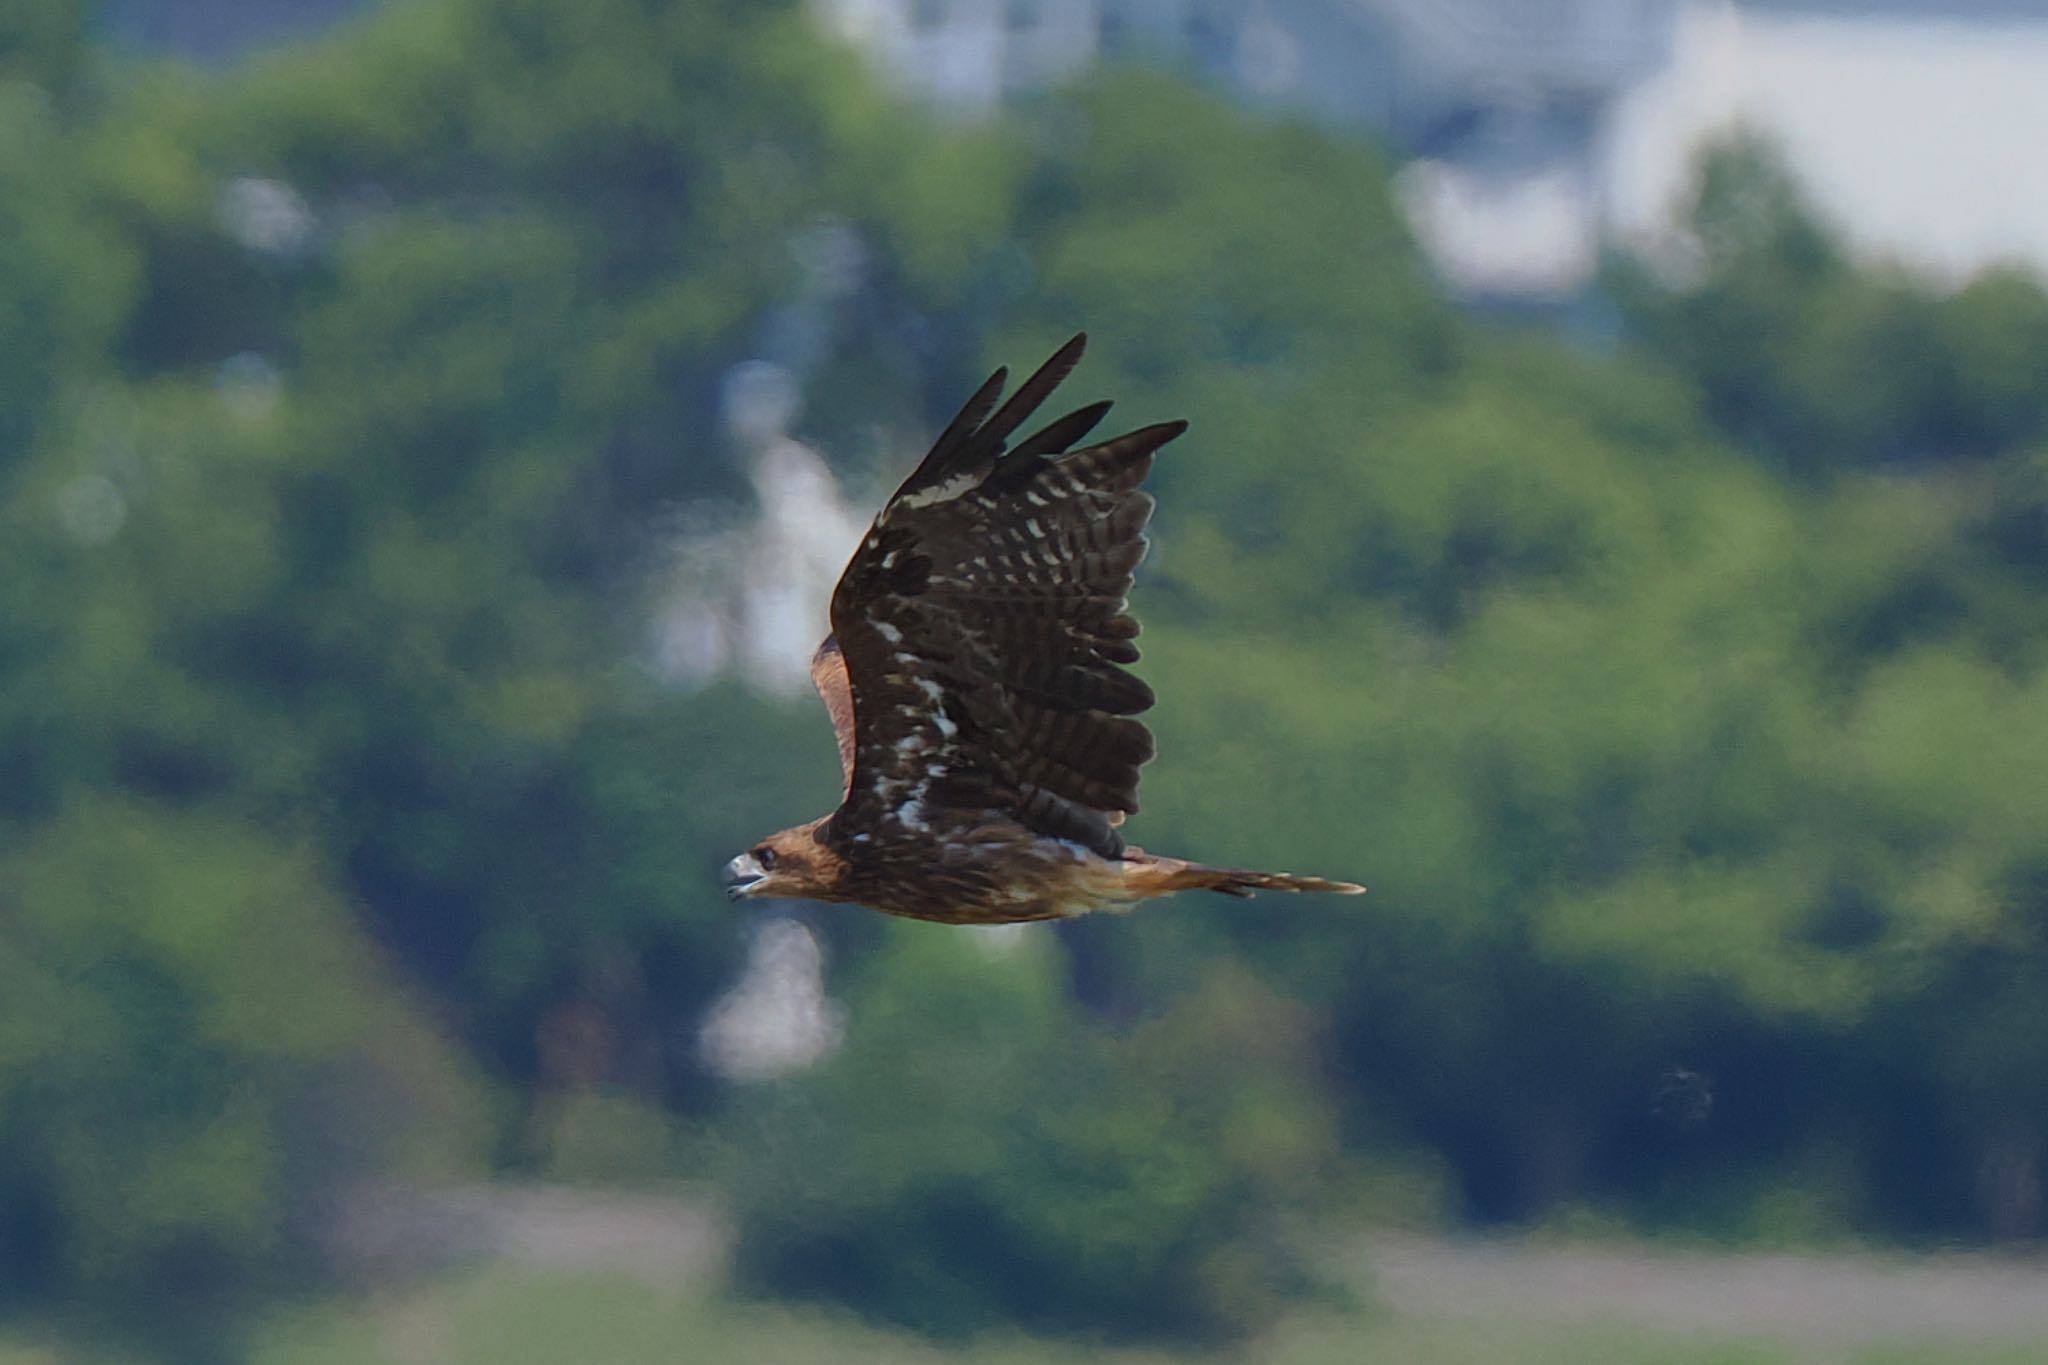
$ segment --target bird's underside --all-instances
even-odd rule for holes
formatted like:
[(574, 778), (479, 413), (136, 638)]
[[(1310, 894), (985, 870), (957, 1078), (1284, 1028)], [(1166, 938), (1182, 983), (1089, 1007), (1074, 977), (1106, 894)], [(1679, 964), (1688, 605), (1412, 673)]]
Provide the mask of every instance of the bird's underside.
[(998, 371), (971, 400), (877, 517), (834, 590), (829, 634), (811, 669), (838, 736), (844, 800), (831, 816), (772, 835), (726, 867), (728, 894), (852, 902), (897, 915), (949, 923), (990, 924), (1055, 918), (1185, 890), (1362, 892), (1352, 883), (1192, 864), (1125, 845), (1118, 828), (1137, 805), (1138, 768), (1154, 755), (1151, 733), (1134, 717), (1153, 705), (1152, 691), (1123, 667), (1136, 661), (1138, 626), (1125, 607), (1153, 500), (1138, 489), (1158, 449), (1183, 431), (1185, 423), (1157, 424), (1099, 444), (1076, 447), (1109, 409), (1103, 402), (1064, 416), (1010, 449), (1007, 440), (1077, 362), (1085, 340), (1076, 336), (997, 409), (1006, 373)]

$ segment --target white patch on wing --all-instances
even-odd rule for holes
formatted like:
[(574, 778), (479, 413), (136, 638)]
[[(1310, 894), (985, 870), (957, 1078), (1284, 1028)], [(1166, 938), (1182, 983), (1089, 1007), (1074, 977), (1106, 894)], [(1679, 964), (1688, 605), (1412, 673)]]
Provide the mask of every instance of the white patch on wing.
[(895, 505), (905, 509), (916, 509), (955, 499), (978, 485), (980, 475), (976, 472), (966, 472), (926, 489), (905, 495)]
[[(935, 714), (932, 719), (935, 726), (943, 738), (952, 738), (957, 732), (958, 728), (955, 723), (942, 714)], [(935, 774), (940, 770), (934, 769)]]
[(910, 828), (922, 831), (929, 829), (923, 819), (924, 809), (921, 800), (913, 799), (904, 803), (897, 811), (897, 817), (901, 823)]
[(883, 639), (887, 643), (892, 645), (900, 644), (903, 638), (901, 630), (885, 622), (874, 622), (874, 629)]
[(925, 695), (934, 702), (942, 700), (944, 694), (941, 686), (933, 680), (923, 677), (912, 678), (913, 684)]

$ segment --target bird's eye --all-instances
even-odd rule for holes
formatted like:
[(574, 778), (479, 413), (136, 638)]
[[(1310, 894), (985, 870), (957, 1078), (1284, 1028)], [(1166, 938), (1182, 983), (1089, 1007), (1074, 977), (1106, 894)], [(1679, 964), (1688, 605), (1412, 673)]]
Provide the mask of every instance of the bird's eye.
[(777, 855), (774, 849), (766, 846), (762, 846), (752, 850), (752, 855), (764, 872), (772, 870), (777, 862)]

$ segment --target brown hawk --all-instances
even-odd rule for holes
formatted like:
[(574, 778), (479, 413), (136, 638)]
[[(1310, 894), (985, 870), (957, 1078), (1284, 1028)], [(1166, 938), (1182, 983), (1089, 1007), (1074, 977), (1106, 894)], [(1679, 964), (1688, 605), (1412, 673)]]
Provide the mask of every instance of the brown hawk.
[(1186, 429), (1178, 420), (1076, 448), (1111, 407), (1106, 401), (1078, 409), (1010, 448), (1010, 437), (1080, 360), (1086, 336), (1075, 336), (998, 408), (1007, 373), (999, 369), (968, 402), (879, 514), (834, 589), (829, 633), (812, 662), (812, 676), (836, 729), (844, 786), (841, 806), (829, 816), (773, 834), (725, 867), (727, 894), (854, 902), (892, 914), (948, 923), (985, 924), (1051, 919), (1183, 890), (1362, 892), (1354, 883), (1196, 864), (1125, 845), (1118, 828), (1138, 807), (1139, 767), (1155, 755), (1151, 732), (1134, 717), (1154, 704), (1152, 689), (1124, 669), (1139, 657), (1127, 600), (1154, 500), (1138, 488), (1159, 449)]

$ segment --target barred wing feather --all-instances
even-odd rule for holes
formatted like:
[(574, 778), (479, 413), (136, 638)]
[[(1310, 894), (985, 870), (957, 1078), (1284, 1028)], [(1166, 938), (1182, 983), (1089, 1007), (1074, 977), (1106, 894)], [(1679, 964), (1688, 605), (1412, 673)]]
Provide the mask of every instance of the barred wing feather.
[(1010, 450), (1006, 442), (1078, 361), (1086, 339), (1077, 335), (997, 409), (1006, 373), (1000, 370), (978, 391), (880, 513), (833, 593), (829, 649), (841, 655), (851, 704), (851, 760), (845, 801), (833, 822), (833, 837), (937, 835), (1006, 820), (1115, 858), (1124, 848), (1116, 828), (1137, 806), (1139, 769), (1155, 752), (1150, 731), (1134, 717), (1153, 705), (1152, 691), (1124, 668), (1138, 659), (1138, 624), (1126, 609), (1134, 569), (1144, 555), (1152, 498), (1138, 489), (1158, 449), (1186, 429), (1182, 422), (1164, 423), (1075, 449), (1109, 409), (1103, 402), (1061, 417)]

